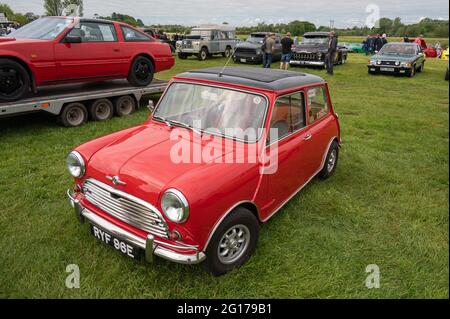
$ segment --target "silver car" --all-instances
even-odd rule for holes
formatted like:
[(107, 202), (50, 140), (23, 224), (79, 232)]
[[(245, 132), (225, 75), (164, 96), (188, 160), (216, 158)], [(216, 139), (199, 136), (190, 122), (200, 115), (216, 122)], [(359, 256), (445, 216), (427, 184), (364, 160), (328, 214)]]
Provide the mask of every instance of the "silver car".
[(235, 28), (227, 25), (203, 25), (199, 27), (193, 28), (190, 34), (185, 36), (184, 40), (177, 41), (176, 46), (176, 50), (180, 59), (186, 59), (190, 56), (195, 56), (202, 61), (215, 54), (221, 54), (225, 57), (230, 57), (238, 41), (235, 35)]

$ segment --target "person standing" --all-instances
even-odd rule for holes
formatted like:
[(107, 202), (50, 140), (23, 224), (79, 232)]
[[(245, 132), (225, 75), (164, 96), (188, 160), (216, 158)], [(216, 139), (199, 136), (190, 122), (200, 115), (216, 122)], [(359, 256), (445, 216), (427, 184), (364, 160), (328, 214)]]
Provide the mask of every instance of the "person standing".
[(362, 42), (363, 46), (363, 51), (364, 51), (366, 56), (369, 55), (370, 51), (370, 35), (368, 35), (366, 39)]
[(381, 44), (382, 44), (380, 49), (386, 44), (388, 43), (387, 37), (386, 33), (384, 33), (381, 38)]
[(267, 36), (267, 37), (264, 42), (263, 47), (264, 54), (263, 55), (263, 68), (270, 68), (272, 62), (275, 43), (275, 35), (276, 34), (272, 33)]
[(330, 34), (328, 44), (328, 50), (325, 59), (325, 63), (328, 75), (332, 75), (334, 74), (333, 70), (335, 57), (336, 55), (338, 39), (334, 31), (333, 30)]
[(383, 45), (383, 42), (381, 37), (378, 33), (375, 39), (375, 52), (379, 52), (381, 49)]
[(291, 37), (291, 33), (288, 32), (285, 37), (281, 40), (282, 50), (280, 69), (285, 70), (287, 70), (291, 59), (292, 53), (292, 48), (294, 44), (294, 42)]

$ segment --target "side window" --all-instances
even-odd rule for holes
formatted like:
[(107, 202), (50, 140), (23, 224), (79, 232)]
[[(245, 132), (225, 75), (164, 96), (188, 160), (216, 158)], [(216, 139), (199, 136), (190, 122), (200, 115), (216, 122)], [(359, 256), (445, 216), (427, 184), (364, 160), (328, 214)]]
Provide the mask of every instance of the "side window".
[(147, 35), (143, 33), (137, 31), (131, 28), (125, 26), (121, 26), (121, 28), (125, 42), (136, 42), (151, 41), (151, 38)]
[(315, 87), (308, 89), (308, 103), (309, 125), (314, 123), (328, 114), (329, 110), (327, 93), (324, 87)]
[(79, 26), (72, 29), (69, 33), (70, 36), (77, 36), (82, 38), (82, 42), (117, 42), (117, 37), (116, 32), (113, 24), (105, 23), (81, 22)]
[(221, 33), (221, 39), (226, 40), (224, 39), (228, 39), (228, 33), (224, 31), (222, 32)]
[(273, 129), (277, 129), (278, 134), (276, 135), (269, 136), (268, 142), (271, 143), (293, 133), (298, 130), (306, 126), (305, 107), (305, 101), (303, 92), (299, 92), (288, 95), (282, 96), (276, 100), (271, 119), (270, 128)]

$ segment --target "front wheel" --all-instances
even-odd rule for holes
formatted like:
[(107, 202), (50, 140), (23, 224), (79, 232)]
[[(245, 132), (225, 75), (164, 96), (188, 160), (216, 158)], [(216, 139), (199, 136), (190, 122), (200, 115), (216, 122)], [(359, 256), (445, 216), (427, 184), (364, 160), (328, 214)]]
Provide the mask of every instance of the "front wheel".
[(219, 226), (213, 235), (206, 251), (206, 259), (203, 264), (205, 270), (215, 276), (219, 276), (228, 272), (244, 264), (254, 252), (259, 236), (259, 222), (255, 215), (247, 209), (242, 207), (238, 207), (225, 218)]
[(8, 59), (1, 58), (0, 61), (0, 101), (9, 101), (7, 102), (18, 100), (25, 97), (25, 95), (29, 92), (30, 88), (30, 77), (26, 69), (19, 63), (15, 61)]
[(324, 180), (327, 179), (333, 175), (336, 169), (337, 163), (338, 163), (339, 151), (339, 146), (337, 142), (333, 141), (329, 149), (325, 159), (324, 165), (322, 169), (318, 174), (319, 178)]
[(419, 73), (420, 71), (420, 73), (424, 71), (424, 67), (425, 67), (424, 63), (422, 63), (418, 70)]
[(408, 77), (413, 78), (415, 75), (416, 71), (416, 67), (415, 64), (407, 74)]
[(149, 58), (142, 56), (138, 56), (133, 62), (129, 73), (128, 80), (131, 85), (140, 87), (149, 85), (152, 82), (154, 74), (154, 67), (152, 62)]

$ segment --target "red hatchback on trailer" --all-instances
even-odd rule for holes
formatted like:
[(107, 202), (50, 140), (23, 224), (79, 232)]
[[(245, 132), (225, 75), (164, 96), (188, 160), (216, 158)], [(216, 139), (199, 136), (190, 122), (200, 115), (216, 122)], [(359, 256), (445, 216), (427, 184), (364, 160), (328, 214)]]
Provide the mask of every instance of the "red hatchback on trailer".
[(334, 173), (339, 155), (340, 131), (338, 119), (333, 110), (327, 84), (321, 77), (296, 72), (253, 68), (228, 67), (224, 70), (213, 68), (187, 72), (173, 78), (149, 120), (141, 125), (108, 135), (79, 146), (67, 157), (68, 168), (77, 185), (68, 195), (78, 218), (89, 222), (94, 236), (132, 258), (144, 256), (148, 262), (155, 255), (180, 263), (203, 263), (209, 272), (220, 275), (244, 263), (254, 251), (258, 239), (260, 223), (265, 222), (317, 175), (324, 180)]
[(154, 73), (169, 69), (174, 65), (174, 59), (171, 54), (170, 48), (167, 44), (162, 43), (126, 24), (104, 20), (75, 18), (71, 17), (44, 17), (28, 24), (5, 37), (0, 37), (0, 101), (14, 101), (22, 98), (31, 91), (36, 92), (39, 86), (59, 84), (99, 81), (122, 78), (127, 78), (130, 83), (135, 86), (147, 86), (152, 81)]

